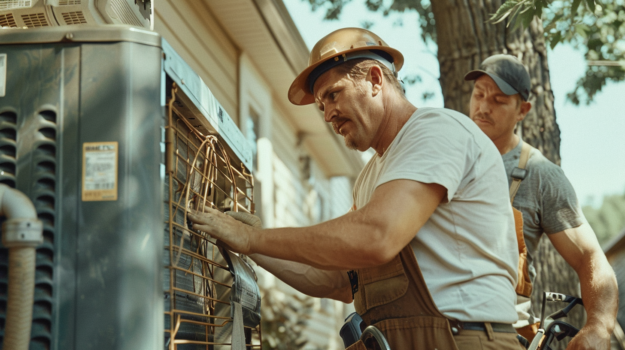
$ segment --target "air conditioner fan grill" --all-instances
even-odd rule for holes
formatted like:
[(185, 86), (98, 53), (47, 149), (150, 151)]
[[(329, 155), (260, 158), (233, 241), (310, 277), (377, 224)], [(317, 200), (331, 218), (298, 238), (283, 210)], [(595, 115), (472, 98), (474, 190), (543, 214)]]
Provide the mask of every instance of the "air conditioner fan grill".
[[(165, 306), (165, 342), (169, 350), (231, 349), (232, 320), (231, 316), (230, 296), (233, 280), (226, 261), (221, 254), (215, 240), (205, 233), (193, 230), (187, 218), (188, 209), (202, 210), (205, 206), (223, 211), (231, 210), (253, 212), (253, 179), (242, 166), (233, 165), (222, 143), (213, 135), (203, 135), (175, 105), (175, 87), (168, 105), (168, 119), (165, 131), (165, 225), (164, 284)], [(261, 340), (260, 327), (245, 329), (247, 348), (260, 349)]]

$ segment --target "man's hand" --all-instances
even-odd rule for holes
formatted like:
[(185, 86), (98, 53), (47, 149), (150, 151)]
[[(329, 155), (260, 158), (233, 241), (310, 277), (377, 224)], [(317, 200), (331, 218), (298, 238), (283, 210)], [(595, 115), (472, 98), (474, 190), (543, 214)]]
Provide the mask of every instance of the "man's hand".
[(605, 327), (583, 327), (577, 335), (573, 338), (569, 344), (566, 349), (569, 350), (610, 350), (610, 334), (606, 331)]
[(250, 214), (246, 212), (239, 212), (228, 211), (226, 214), (243, 223), (251, 226), (258, 229), (262, 229), (262, 223), (259, 217), (256, 216), (252, 214)]
[(194, 223), (193, 229), (205, 232), (217, 239), (226, 245), (233, 251), (248, 255), (253, 253), (252, 248), (253, 244), (252, 241), (255, 235), (255, 231), (260, 228), (260, 219), (256, 220), (252, 219), (253, 215), (235, 212), (223, 213), (215, 209), (205, 208), (203, 212), (191, 210), (187, 217)]

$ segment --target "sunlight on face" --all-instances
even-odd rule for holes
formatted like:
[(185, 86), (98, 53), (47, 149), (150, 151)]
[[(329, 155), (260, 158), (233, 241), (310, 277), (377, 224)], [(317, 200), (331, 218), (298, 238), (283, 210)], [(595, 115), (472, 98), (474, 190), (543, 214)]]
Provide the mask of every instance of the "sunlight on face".
[(315, 102), (324, 115), (324, 120), (332, 125), (334, 132), (343, 136), (347, 147), (355, 150), (364, 151), (370, 148), (371, 142), (377, 130), (369, 113), (370, 95), (370, 86), (364, 78), (352, 78), (347, 75), (338, 74), (334, 68), (320, 76), (314, 85)]

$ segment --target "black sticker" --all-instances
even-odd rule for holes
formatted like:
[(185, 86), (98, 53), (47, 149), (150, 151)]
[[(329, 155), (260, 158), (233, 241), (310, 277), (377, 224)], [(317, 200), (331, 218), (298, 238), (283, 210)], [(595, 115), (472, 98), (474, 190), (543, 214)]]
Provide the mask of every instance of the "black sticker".
[(358, 275), (357, 271), (353, 270), (347, 272), (350, 282), (352, 289), (352, 297), (354, 298), (356, 292), (358, 292)]

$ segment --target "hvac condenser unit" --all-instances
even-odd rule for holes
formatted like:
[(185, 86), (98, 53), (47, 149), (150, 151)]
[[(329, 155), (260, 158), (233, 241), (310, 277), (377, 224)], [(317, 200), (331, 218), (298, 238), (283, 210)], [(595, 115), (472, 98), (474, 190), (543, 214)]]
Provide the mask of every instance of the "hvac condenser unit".
[[(210, 236), (191, 229), (186, 214), (188, 209), (217, 208), (221, 210), (254, 211), (251, 147), (205, 84), (158, 34), (127, 26), (89, 27), (70, 27), (0, 30), (0, 181), (29, 195), (44, 225), (45, 243), (37, 249), (37, 266), (31, 349), (76, 350), (232, 349), (232, 343), (244, 338), (247, 348), (260, 348), (260, 296), (253, 272), (245, 258), (219, 248)], [(7, 249), (0, 249), (0, 305), (7, 302)], [(0, 326), (4, 321), (4, 314), (0, 313)]]
[(152, 0), (0, 0), (0, 27), (30, 28), (87, 24), (91, 25), (114, 24), (124, 24), (153, 29)]

